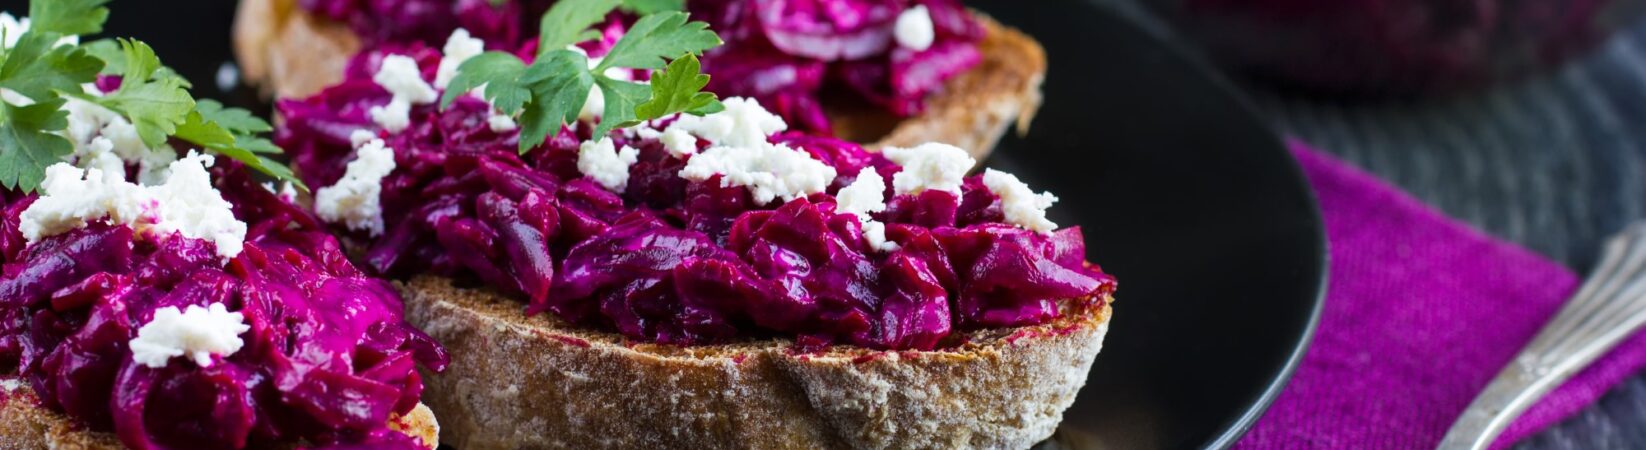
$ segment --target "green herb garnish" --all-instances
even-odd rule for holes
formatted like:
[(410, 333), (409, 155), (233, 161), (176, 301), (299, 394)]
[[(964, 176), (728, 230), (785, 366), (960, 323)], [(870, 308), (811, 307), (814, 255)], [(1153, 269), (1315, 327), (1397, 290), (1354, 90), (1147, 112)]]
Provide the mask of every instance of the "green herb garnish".
[[(42, 180), (46, 168), (73, 153), (73, 144), (59, 133), (67, 127), (67, 113), (61, 109), (69, 97), (98, 104), (119, 114), (132, 123), (145, 146), (157, 150), (165, 148), (170, 137), (188, 141), (277, 178), (301, 184), (286, 166), (263, 156), (280, 150), (260, 135), (273, 128), (244, 109), (228, 108), (212, 100), (196, 101), (188, 91), (192, 84), (161, 63), (151, 46), (132, 39), (104, 40), (69, 46), (61, 42), (64, 37), (100, 33), (109, 13), (105, 0), (37, 0), (30, 3), (31, 26), (11, 49), (0, 50), (0, 86), (28, 99), (27, 106), (0, 101), (0, 186), (32, 192)], [(101, 97), (84, 93), (82, 85), (94, 82), (99, 74), (118, 75), (122, 80), (120, 88)]]
[[(551, 7), (541, 20), (540, 49), (535, 61), (529, 65), (510, 53), (488, 52), (465, 61), (443, 95), (442, 108), (469, 91), (484, 85), (483, 96), (502, 112), (521, 117), (520, 153), (525, 153), (559, 132), (563, 125), (576, 121), (590, 90), (598, 86), (604, 95), (605, 105), (601, 119), (594, 132), (596, 136), (646, 120), (677, 113), (706, 114), (724, 109), (712, 93), (701, 92), (709, 77), (701, 74), (696, 55), (723, 43), (703, 22), (689, 21), (685, 12), (653, 8), (669, 1), (605, 0), (561, 0)], [(592, 28), (618, 7), (646, 12), (593, 69), (587, 57), (566, 47), (599, 37), (599, 32)], [(616, 79), (603, 74), (609, 68), (653, 70), (651, 85)]]

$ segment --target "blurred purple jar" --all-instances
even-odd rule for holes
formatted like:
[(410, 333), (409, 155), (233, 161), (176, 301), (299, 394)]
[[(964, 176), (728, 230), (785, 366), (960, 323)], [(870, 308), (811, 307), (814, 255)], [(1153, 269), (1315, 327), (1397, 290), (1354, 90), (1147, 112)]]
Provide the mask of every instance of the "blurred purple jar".
[(1632, 22), (1645, 0), (1144, 0), (1145, 4), (1198, 44), (1215, 60), (1232, 71), (1290, 88), (1343, 95), (1382, 97), (1455, 93), (1554, 67), (1601, 42), (1615, 30)]

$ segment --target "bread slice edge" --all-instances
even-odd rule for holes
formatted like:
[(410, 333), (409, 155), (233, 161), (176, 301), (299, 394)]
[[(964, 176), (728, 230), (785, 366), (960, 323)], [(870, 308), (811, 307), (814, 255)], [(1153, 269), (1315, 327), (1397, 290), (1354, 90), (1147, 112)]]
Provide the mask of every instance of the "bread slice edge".
[[(15, 376), (0, 377), (0, 450), (25, 450), (44, 449), (67, 450), (116, 450), (126, 448), (113, 433), (92, 431), (63, 414), (44, 408), (35, 392)], [(388, 422), (389, 428), (420, 440), (429, 449), (436, 449), (439, 445), (440, 426), (434, 414), (426, 405), (420, 403), (408, 414), (392, 416)], [(282, 449), (295, 447), (292, 445), (262, 445), (255, 448)]]
[(1050, 324), (970, 333), (968, 342), (953, 349), (937, 351), (877, 351), (845, 346), (814, 354), (794, 354), (790, 342), (772, 340), (725, 345), (685, 347), (631, 342), (615, 334), (568, 326), (550, 314), (525, 317), (522, 304), (487, 290), (457, 288), (447, 279), (425, 275), (400, 284), (407, 302), (407, 319), (444, 344), (454, 358), (445, 373), (427, 375), (424, 400), (444, 417), (442, 441), (461, 449), (554, 448), (745, 448), (749, 449), (910, 448), (1027, 448), (1049, 437), (1083, 385), (1108, 329), (1112, 298), (1069, 301), (1062, 316)]

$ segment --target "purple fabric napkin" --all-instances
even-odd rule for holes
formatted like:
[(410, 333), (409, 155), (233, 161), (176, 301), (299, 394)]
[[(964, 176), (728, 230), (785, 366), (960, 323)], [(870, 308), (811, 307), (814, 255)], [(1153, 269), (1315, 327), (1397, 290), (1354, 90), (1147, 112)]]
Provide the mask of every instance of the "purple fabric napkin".
[[(1331, 255), (1329, 292), (1314, 340), (1287, 388), (1236, 449), (1432, 449), (1465, 406), (1555, 312), (1581, 281), (1573, 272), (1528, 250), (1488, 237), (1355, 168), (1294, 141), (1292, 149), (1316, 191), (1323, 210)], [(1567, 382), (1517, 420), (1494, 447), (1501, 448), (1576, 413), (1646, 364), (1646, 333), (1634, 337)]]

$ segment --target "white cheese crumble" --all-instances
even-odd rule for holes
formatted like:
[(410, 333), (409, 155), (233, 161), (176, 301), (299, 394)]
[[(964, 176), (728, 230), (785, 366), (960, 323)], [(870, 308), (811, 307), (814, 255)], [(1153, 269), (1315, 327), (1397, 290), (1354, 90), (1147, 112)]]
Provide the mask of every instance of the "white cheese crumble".
[(696, 153), (697, 149), (697, 139), (687, 132), (679, 128), (671, 127), (661, 133), (658, 137), (666, 150), (673, 156), (677, 158), (683, 158), (687, 155)]
[(664, 133), (665, 139), (672, 130), (676, 133), (677, 149), (684, 149), (685, 140), (678, 137), (681, 132), (711, 141), (714, 145), (689, 159), (678, 175), (691, 181), (703, 181), (720, 174), (722, 186), (742, 186), (749, 189), (757, 203), (766, 204), (780, 197), (786, 201), (824, 191), (837, 174), (834, 168), (815, 159), (808, 152), (769, 142), (769, 136), (787, 128), (782, 119), (766, 110), (754, 100), (738, 97), (724, 99), (725, 110), (704, 116), (681, 115)]
[(502, 133), (515, 130), (518, 126), (516, 122), (511, 116), (503, 114), (494, 109), (491, 115), (486, 119), (490, 130), (496, 133)]
[(352, 148), (358, 148), (375, 139), (378, 139), (378, 135), (370, 130), (366, 129), (357, 129), (350, 133), (350, 140)]
[(629, 169), (637, 160), (639, 150), (625, 145), (620, 151), (615, 149), (613, 141), (608, 137), (604, 137), (597, 141), (585, 141), (580, 144), (577, 167), (580, 172), (611, 191), (621, 193), (626, 189), (629, 176)]
[[(581, 121), (592, 121), (602, 116), (605, 106), (603, 91), (600, 86), (594, 84), (591, 88), (578, 117)], [(632, 74), (629, 70), (616, 67), (610, 67), (602, 73), (607, 77), (620, 81), (634, 81)], [(604, 59), (599, 57), (587, 57), (588, 67), (594, 70)], [(576, 45), (570, 45), (566, 49), (587, 56), (587, 52)]]
[(691, 181), (704, 181), (721, 174), (721, 186), (742, 186), (748, 188), (757, 204), (767, 204), (778, 198), (788, 201), (824, 191), (837, 175), (835, 169), (811, 157), (809, 153), (778, 144), (760, 143), (752, 147), (714, 146), (689, 159), (678, 175)]
[(893, 35), (896, 41), (902, 47), (917, 51), (924, 51), (931, 47), (935, 39), (934, 24), (927, 8), (923, 5), (917, 5), (902, 12), (895, 22)]
[(885, 235), (885, 225), (873, 219), (869, 213), (884, 211), (887, 206), (884, 200), (885, 181), (873, 167), (866, 167), (861, 170), (852, 184), (840, 190), (836, 196), (837, 212), (855, 214), (862, 224), (863, 234), (873, 248), (880, 251), (888, 252), (897, 250), (899, 246), (894, 242), (888, 241)]
[(1000, 197), (1006, 221), (1023, 228), (1041, 233), (1050, 233), (1056, 229), (1057, 225), (1046, 218), (1046, 211), (1058, 198), (1050, 193), (1035, 193), (1014, 175), (1004, 172), (989, 169), (984, 172), (982, 181), (989, 190)]
[[(357, 147), (355, 159), (347, 164), (344, 175), (333, 185), (321, 188), (315, 192), (314, 203), (315, 212), (321, 219), (331, 223), (341, 223), (353, 230), (366, 230), (374, 237), (382, 234), (384, 226), (380, 201), (382, 179), (392, 172), (396, 166), (393, 149), (387, 147), (382, 139), (372, 138)], [(359, 130), (350, 139), (361, 137)]]
[(681, 130), (723, 146), (751, 148), (767, 142), (770, 135), (787, 129), (786, 123), (778, 116), (769, 112), (754, 100), (741, 97), (731, 97), (723, 101), (725, 109), (720, 112), (700, 117), (684, 113), (668, 128)]
[(212, 164), (212, 156), (192, 153), (188, 156), (171, 164), (165, 183), (155, 186), (142, 186), (124, 180), (122, 172), (110, 172), (99, 168), (81, 169), (63, 162), (47, 168), (45, 180), (41, 184), (41, 196), (21, 214), (19, 228), (29, 243), (87, 225), (91, 221), (106, 220), (110, 223), (130, 226), (143, 235), (167, 235), (176, 233), (188, 238), (207, 240), (215, 244), (218, 255), (226, 259), (235, 257), (242, 251), (247, 227), (245, 223), (233, 218), (232, 207), (211, 184), (206, 168)]
[(185, 357), (201, 367), (211, 367), (214, 356), (229, 356), (241, 349), (244, 343), (238, 336), (250, 330), (241, 312), (228, 312), (222, 303), (213, 303), (208, 308), (190, 304), (186, 310), (181, 311), (173, 305), (155, 310), (153, 319), (138, 330), (137, 336), (129, 342), (134, 361), (149, 368), (164, 368), (173, 357)]
[(455, 77), (460, 66), (470, 58), (482, 54), (485, 50), (484, 41), (473, 37), (465, 28), (458, 28), (450, 35), (443, 48), (443, 57), (437, 68), (434, 86), (439, 89), (444, 90)]
[[(120, 114), (97, 104), (68, 96), (62, 110), (67, 112), (67, 126), (60, 134), (71, 142), (75, 151), (65, 160), (75, 162), (84, 168), (101, 153), (110, 152), (126, 163), (138, 165), (138, 181), (143, 184), (156, 184), (164, 180), (166, 167), (176, 159), (176, 152), (169, 148), (151, 149), (144, 144), (134, 125)], [(90, 95), (102, 95), (94, 86), (85, 90)]]
[(367, 111), (373, 121), (393, 134), (403, 131), (410, 123), (409, 113), (412, 105), (420, 105), (432, 103), (438, 99), (438, 93), (423, 78), (415, 60), (403, 55), (389, 55), (384, 58), (378, 71), (374, 76), (373, 80), (393, 95), (391, 102), (383, 106), (374, 106)]
[(951, 145), (939, 143), (927, 143), (911, 148), (887, 147), (881, 151), (887, 158), (903, 167), (893, 178), (893, 185), (896, 195), (917, 194), (925, 190), (938, 190), (960, 195), (964, 176), (977, 162), (962, 149)]

